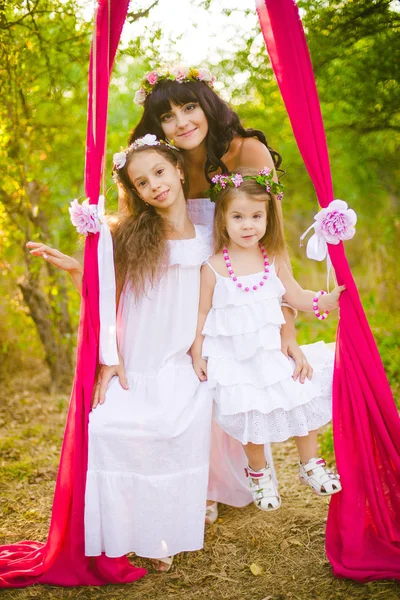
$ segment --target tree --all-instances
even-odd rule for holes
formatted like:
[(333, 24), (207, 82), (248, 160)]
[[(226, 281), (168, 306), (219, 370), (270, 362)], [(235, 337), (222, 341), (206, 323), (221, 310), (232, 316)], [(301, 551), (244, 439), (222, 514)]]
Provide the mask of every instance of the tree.
[[(92, 23), (83, 20), (77, 0), (21, 0), (16, 3), (0, 2), (0, 77), (2, 84), (2, 98), (0, 108), (0, 168), (3, 176), (0, 182), (0, 218), (2, 249), (2, 270), (4, 277), (18, 287), (39, 335), (54, 386), (59, 387), (70, 383), (72, 371), (73, 329), (68, 302), (66, 275), (49, 265), (32, 258), (25, 246), (27, 241), (40, 239), (46, 243), (68, 251), (74, 249), (75, 235), (69, 222), (68, 205), (73, 196), (82, 195), (87, 101), (87, 74)], [(153, 2), (145, 9), (128, 15), (128, 20), (133, 21), (146, 15), (157, 2)]]

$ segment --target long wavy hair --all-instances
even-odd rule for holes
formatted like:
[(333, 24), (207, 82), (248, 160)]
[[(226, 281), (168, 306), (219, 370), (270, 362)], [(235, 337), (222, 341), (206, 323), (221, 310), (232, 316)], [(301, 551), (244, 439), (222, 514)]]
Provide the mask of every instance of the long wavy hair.
[[(283, 221), (281, 208), (275, 195), (267, 192), (265, 187), (255, 181), (255, 179), (245, 180), (237, 188), (229, 185), (219, 193), (215, 203), (215, 209), (213, 229), (214, 237), (214, 253), (222, 252), (223, 247), (229, 244), (230, 239), (226, 227), (226, 215), (232, 200), (240, 194), (244, 193), (253, 199), (266, 204), (267, 224), (266, 231), (260, 242), (264, 247), (269, 257), (281, 256), (285, 258), (287, 251), (285, 243)], [(238, 171), (243, 177), (248, 176), (252, 176), (257, 177), (259, 171), (248, 169), (238, 169)]]
[(117, 181), (119, 194), (123, 207), (123, 211), (119, 212), (116, 219), (110, 221), (113, 237), (117, 290), (118, 297), (121, 292), (126, 281), (130, 281), (133, 285), (133, 291), (136, 298), (145, 292), (149, 285), (153, 285), (167, 267), (168, 263), (167, 223), (154, 207), (144, 202), (134, 187), (129, 177), (127, 170), (132, 158), (139, 153), (150, 152), (155, 152), (161, 155), (175, 167), (179, 167), (183, 174), (183, 192), (186, 199), (188, 194), (188, 178), (186, 174), (183, 159), (180, 153), (165, 146), (143, 146), (134, 150), (128, 148), (126, 164), (120, 169), (114, 169)]
[(203, 81), (192, 81), (180, 83), (172, 80), (161, 80), (147, 97), (145, 101), (143, 114), (141, 119), (130, 135), (129, 143), (149, 133), (155, 134), (159, 139), (165, 139), (165, 135), (162, 129), (160, 117), (171, 109), (171, 103), (181, 106), (191, 102), (198, 102), (206, 116), (209, 128), (206, 140), (206, 148), (207, 156), (204, 171), (206, 179), (210, 182), (210, 174), (220, 169), (224, 175), (229, 172), (221, 157), (227, 152), (233, 138), (237, 135), (244, 138), (255, 137), (266, 146), (271, 154), (275, 167), (278, 171), (282, 161), (280, 154), (271, 148), (268, 144), (264, 134), (259, 130), (248, 128), (244, 128), (236, 112), (225, 102)]

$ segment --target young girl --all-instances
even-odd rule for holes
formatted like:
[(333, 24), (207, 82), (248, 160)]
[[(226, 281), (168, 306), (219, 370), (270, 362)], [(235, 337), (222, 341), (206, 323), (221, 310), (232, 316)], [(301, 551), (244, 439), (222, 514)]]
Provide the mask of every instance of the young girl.
[[(178, 552), (200, 550), (203, 544), (209, 462), (212, 399), (208, 390), (197, 378), (188, 352), (195, 336), (200, 285), (200, 265), (212, 254), (211, 229), (193, 225), (188, 216), (185, 195), (187, 183), (181, 154), (148, 135), (114, 157), (116, 177), (125, 197), (126, 212), (114, 228), (113, 235), (118, 304), (117, 335), (120, 364), (116, 367), (101, 366), (89, 423), (88, 467), (85, 502), (85, 551), (87, 556), (97, 556), (104, 552), (111, 557), (118, 557), (130, 552), (152, 559), (156, 570), (167, 570)], [(62, 268), (63, 260), (76, 275), (76, 266), (54, 250), (36, 245), (32, 253), (42, 255)]]
[(268, 167), (259, 172), (247, 171), (213, 178), (219, 193), (215, 203), (214, 233), (215, 255), (202, 267), (200, 304), (196, 339), (191, 349), (194, 369), (201, 381), (208, 380), (216, 405), (216, 420), (224, 431), (241, 442), (248, 461), (247, 475), (254, 502), (261, 510), (274, 510), (280, 507), (280, 498), (264, 454), (264, 442), (280, 442), (294, 436), (300, 456), (300, 479), (318, 494), (326, 496), (341, 491), (339, 478), (325, 467), (323, 459), (317, 458), (317, 429), (331, 420), (331, 391), (333, 356), (322, 344), (311, 346), (316, 360), (314, 378), (301, 385), (292, 379), (293, 365), (281, 351), (280, 328), (284, 321), (280, 301), (285, 300), (298, 310), (316, 311), (317, 315), (336, 308), (344, 286), (336, 287), (330, 295), (303, 290), (293, 277), (286, 263), (282, 220), (275, 192), (279, 191)]

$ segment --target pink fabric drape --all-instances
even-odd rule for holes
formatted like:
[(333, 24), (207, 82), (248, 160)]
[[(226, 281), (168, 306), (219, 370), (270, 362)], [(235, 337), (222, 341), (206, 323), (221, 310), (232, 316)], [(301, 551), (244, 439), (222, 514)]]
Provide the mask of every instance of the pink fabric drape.
[[(340, 323), (337, 334), (337, 344), (333, 390), (333, 422), (336, 459), (344, 490), (331, 499), (327, 527), (326, 550), (336, 576), (349, 578), (364, 582), (376, 579), (391, 578), (400, 579), (400, 421), (377, 348), (364, 313), (342, 244), (337, 246), (329, 245), (329, 252), (339, 284), (345, 284), (347, 288), (340, 301)], [(324, 127), (309, 52), (295, 0), (258, 0), (257, 7), (261, 27), (272, 64), (289, 116), (297, 143), (315, 188), (319, 204), (325, 208), (334, 197)]]
[[(133, 567), (126, 557), (112, 559), (105, 556), (90, 558), (84, 556), (84, 497), (87, 463), (87, 441), (88, 421), (93, 385), (96, 373), (98, 352), (99, 320), (97, 253), (98, 235), (89, 235), (86, 242), (84, 262), (85, 268), (83, 286), (81, 317), (79, 331), (76, 374), (70, 403), (55, 492), (50, 528), (46, 544), (26, 541), (13, 545), (0, 547), (0, 587), (21, 587), (36, 583), (44, 583), (63, 586), (94, 585), (131, 582), (146, 574), (146, 570)], [(128, 7), (128, 0), (99, 0), (90, 61), (88, 116), (85, 179), (85, 189), (91, 203), (97, 203), (105, 144), (108, 100), (108, 85), (114, 59)]]

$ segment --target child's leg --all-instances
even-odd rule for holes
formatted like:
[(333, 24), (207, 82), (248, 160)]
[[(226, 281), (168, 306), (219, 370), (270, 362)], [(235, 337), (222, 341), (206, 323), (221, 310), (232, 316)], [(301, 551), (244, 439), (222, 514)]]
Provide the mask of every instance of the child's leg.
[(300, 477), (301, 481), (313, 489), (316, 494), (326, 496), (334, 494), (342, 490), (338, 475), (326, 467), (324, 459), (318, 458), (317, 430), (309, 432), (308, 436), (294, 437), (300, 457)]
[(318, 457), (318, 445), (317, 438), (318, 430), (310, 431), (307, 436), (298, 436), (294, 438), (297, 446), (301, 463), (305, 464), (312, 458)]
[(249, 480), (249, 486), (252, 493), (254, 504), (260, 509), (265, 511), (274, 510), (280, 507), (280, 499), (279, 494), (272, 477), (271, 469), (267, 464), (264, 448), (264, 445), (259, 444), (247, 443), (243, 448), (248, 460), (249, 468), (245, 470)]
[(266, 460), (264, 448), (264, 445), (258, 444), (249, 443), (243, 446), (243, 448), (248, 460), (248, 464), (252, 469), (256, 470), (260, 470), (266, 468)]

